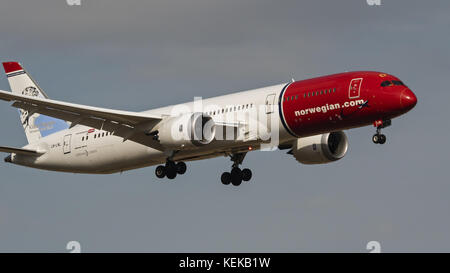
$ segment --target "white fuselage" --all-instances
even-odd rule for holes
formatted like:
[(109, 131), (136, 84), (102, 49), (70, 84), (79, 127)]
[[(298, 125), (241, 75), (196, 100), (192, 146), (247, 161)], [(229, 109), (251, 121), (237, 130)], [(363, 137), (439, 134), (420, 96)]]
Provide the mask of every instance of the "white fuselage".
[[(108, 132), (95, 129), (81, 125), (77, 125), (72, 128), (55, 133), (42, 138), (37, 142), (28, 145), (23, 148), (30, 148), (45, 152), (44, 154), (38, 157), (32, 157), (16, 154), (12, 154), (12, 163), (42, 169), (57, 171), (80, 173), (112, 173), (164, 163), (168, 156), (167, 152), (152, 148), (120, 137)], [(172, 116), (175, 110), (187, 113), (202, 112), (211, 116), (215, 122), (219, 123), (225, 121), (239, 123), (245, 120), (256, 120), (261, 124), (267, 124), (276, 121), (278, 125), (272, 129), (277, 131), (280, 143), (295, 139), (283, 127), (279, 120), (278, 104), (280, 93), (287, 84), (282, 84), (201, 100), (202, 107), (198, 109), (196, 102), (192, 102), (145, 111), (144, 113)], [(267, 142), (257, 137), (249, 140), (237, 139), (229, 141), (214, 141), (209, 144), (179, 151), (173, 156), (174, 160), (188, 161), (228, 155), (233, 153), (260, 149), (262, 143)]]

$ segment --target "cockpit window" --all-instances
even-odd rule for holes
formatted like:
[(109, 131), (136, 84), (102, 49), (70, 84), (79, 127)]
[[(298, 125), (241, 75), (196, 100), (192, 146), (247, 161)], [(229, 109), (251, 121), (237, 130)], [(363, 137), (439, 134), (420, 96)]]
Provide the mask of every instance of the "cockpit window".
[(383, 81), (381, 84), (382, 87), (390, 86), (393, 84), (389, 81)]
[(404, 83), (402, 81), (396, 80), (392, 80), (392, 83), (395, 85), (400, 86), (404, 86)]

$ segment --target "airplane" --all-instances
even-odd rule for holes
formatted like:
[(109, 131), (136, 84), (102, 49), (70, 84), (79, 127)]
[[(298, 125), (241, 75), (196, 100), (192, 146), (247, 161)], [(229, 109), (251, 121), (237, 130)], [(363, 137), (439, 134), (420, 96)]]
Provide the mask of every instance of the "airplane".
[(415, 94), (398, 78), (390, 74), (374, 71), (354, 71), (289, 82), (267, 87), (139, 112), (107, 109), (71, 103), (50, 99), (18, 62), (4, 62), (3, 66), (12, 92), (0, 91), (0, 100), (12, 102), (12, 106), (19, 109), (20, 118), (28, 143), (23, 148), (0, 147), (1, 152), (9, 153), (4, 162), (45, 170), (74, 173), (109, 174), (156, 165), (155, 175), (159, 178), (173, 179), (187, 171), (186, 162), (225, 156), (232, 161), (231, 169), (222, 173), (220, 180), (224, 185), (240, 186), (242, 182), (251, 180), (252, 172), (249, 168), (240, 169), (246, 154), (251, 151), (264, 150), (285, 150), (299, 162), (305, 164), (323, 164), (340, 160), (346, 155), (349, 143), (344, 130), (371, 125), (377, 129), (371, 140), (376, 144), (384, 144), (387, 138), (380, 130), (391, 125), (391, 120), (411, 110), (418, 103)]

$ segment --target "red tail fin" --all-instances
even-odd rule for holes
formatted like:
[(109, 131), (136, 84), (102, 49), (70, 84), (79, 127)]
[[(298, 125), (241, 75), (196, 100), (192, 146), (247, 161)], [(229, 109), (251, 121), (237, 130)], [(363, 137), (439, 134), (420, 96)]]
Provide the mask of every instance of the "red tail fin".
[(18, 62), (3, 62), (3, 66), (5, 71), (5, 73), (9, 73), (21, 70), (24, 70)]

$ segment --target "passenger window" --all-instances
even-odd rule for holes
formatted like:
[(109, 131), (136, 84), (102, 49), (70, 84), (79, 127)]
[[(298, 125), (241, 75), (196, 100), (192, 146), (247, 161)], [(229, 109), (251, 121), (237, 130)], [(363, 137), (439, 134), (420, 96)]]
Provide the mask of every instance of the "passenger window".
[(84, 141), (84, 137), (82, 137), (82, 141)]

